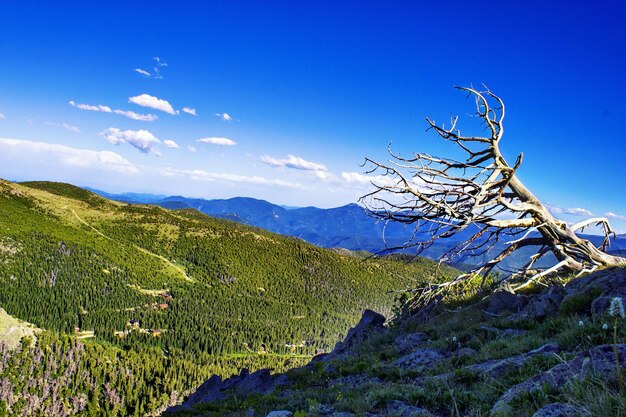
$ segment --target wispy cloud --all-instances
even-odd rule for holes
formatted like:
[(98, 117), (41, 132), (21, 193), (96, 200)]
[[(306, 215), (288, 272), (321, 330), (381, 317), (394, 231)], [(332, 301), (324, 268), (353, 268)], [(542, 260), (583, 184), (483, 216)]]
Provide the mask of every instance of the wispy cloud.
[(232, 146), (236, 145), (236, 142), (228, 138), (222, 137), (205, 137), (207, 138), (202, 138), (197, 140), (197, 142), (217, 145), (224, 146)]
[(368, 186), (372, 184), (381, 185), (379, 186), (393, 185), (397, 182), (392, 178), (388, 176), (378, 175), (377, 176), (371, 175), (366, 175), (361, 173), (355, 172), (342, 172), (341, 177), (349, 184), (354, 184), (362, 186)]
[(139, 68), (135, 68), (134, 71), (138, 73), (147, 77), (151, 77), (151, 74), (147, 71)]
[(166, 148), (173, 149), (179, 149), (179, 145), (173, 140), (163, 140), (163, 144)]
[(286, 181), (279, 179), (272, 179), (259, 176), (251, 176), (227, 173), (223, 173), (209, 172), (201, 169), (185, 170), (177, 170), (170, 168), (168, 168), (162, 173), (167, 176), (173, 176), (178, 175), (187, 177), (192, 180), (197, 181), (205, 181), (210, 182), (219, 181), (239, 183), (245, 183), (259, 185), (267, 185), (285, 187), (289, 188), (304, 189), (304, 187), (300, 184)]
[(197, 116), (197, 114), (196, 109), (188, 107), (183, 107), (182, 111), (189, 114), (194, 115), (192, 116)]
[(311, 171), (318, 171), (323, 172), (328, 171), (327, 167), (322, 164), (308, 161), (300, 157), (289, 154), (287, 158), (281, 159), (274, 158), (268, 155), (264, 155), (261, 157), (261, 161), (271, 166), (279, 168), (289, 168), (298, 170)]
[(190, 152), (195, 153), (197, 152), (197, 150), (194, 146), (190, 145), (188, 145), (187, 148)]
[(567, 214), (582, 217), (591, 217), (595, 215), (591, 211), (584, 208), (563, 208), (558, 206), (554, 206), (546, 203), (546, 207), (552, 214)]
[(69, 104), (79, 109), (83, 110), (101, 112), (122, 115), (131, 119), (141, 121), (153, 121), (158, 119), (157, 115), (149, 114), (139, 114), (135, 112), (131, 111), (127, 111), (118, 109), (112, 109), (108, 106), (102, 105), (94, 105), (77, 103), (73, 100), (68, 102)]
[(61, 123), (45, 122), (46, 125), (51, 126), (58, 127), (62, 127), (69, 131), (76, 133), (80, 133), (80, 129), (76, 126), (65, 123)]
[(2, 120), (6, 119), (5, 115), (1, 112), (0, 113), (0, 120)]
[(229, 122), (233, 120), (232, 116), (227, 113), (216, 113), (215, 115), (224, 121), (228, 121)]
[(143, 107), (153, 108), (154, 109), (159, 110), (172, 115), (176, 115), (177, 114), (171, 105), (167, 100), (162, 99), (146, 94), (142, 94), (137, 96), (131, 97), (127, 100), (131, 103), (133, 103)]
[(618, 220), (622, 221), (626, 221), (626, 215), (621, 215), (611, 212), (606, 212), (604, 216), (610, 219)]
[(146, 154), (151, 153), (156, 155), (160, 155), (159, 151), (152, 146), (161, 142), (159, 139), (155, 137), (152, 133), (146, 130), (136, 130), (138, 131), (130, 130), (122, 131), (117, 128), (112, 127), (100, 132), (100, 135), (109, 142), (115, 145), (119, 145), (125, 143), (129, 144), (137, 149), (141, 152)]
[(163, 68), (169, 65), (159, 57), (156, 56), (152, 58), (154, 62), (152, 66), (152, 73), (144, 69), (140, 68), (135, 68), (134, 71), (135, 72), (149, 78), (158, 79), (163, 79), (163, 76), (161, 72)]
[(99, 169), (104, 170), (127, 174), (134, 174), (139, 173), (139, 169), (127, 160), (115, 152), (107, 151), (98, 151), (69, 147), (64, 145), (33, 141), (4, 138), (0, 138), (0, 147), (2, 155), (10, 155), (10, 152), (16, 154), (16, 156), (24, 156), (28, 159), (32, 159), (36, 155), (39, 157), (48, 157), (51, 162), (71, 167)]

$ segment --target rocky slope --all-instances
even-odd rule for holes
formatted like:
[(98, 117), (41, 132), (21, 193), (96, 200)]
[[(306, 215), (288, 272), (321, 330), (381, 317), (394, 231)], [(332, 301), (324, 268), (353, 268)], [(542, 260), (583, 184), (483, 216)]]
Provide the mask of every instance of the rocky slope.
[(384, 325), (386, 318), (372, 311), (365, 311), (361, 320), (330, 353), (316, 356), (307, 366), (281, 374), (272, 374), (269, 369), (251, 373), (244, 371), (226, 380), (213, 376), (182, 404), (169, 410), (165, 415), (188, 416), (368, 416), (544, 416), (626, 416), (626, 393), (617, 376), (616, 354), (621, 368), (626, 368), (626, 325), (623, 319), (608, 316), (608, 307), (613, 297), (626, 297), (626, 269), (614, 268), (569, 281), (565, 279), (542, 291), (519, 295), (500, 289), (487, 298), (479, 297), (427, 321), (408, 319), (391, 328)]

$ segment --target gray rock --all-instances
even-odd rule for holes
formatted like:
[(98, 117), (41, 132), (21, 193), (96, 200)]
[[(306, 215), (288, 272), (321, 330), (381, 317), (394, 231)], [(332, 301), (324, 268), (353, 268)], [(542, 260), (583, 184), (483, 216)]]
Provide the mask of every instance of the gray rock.
[[(498, 400), (494, 405), (491, 411), (492, 415), (497, 416), (505, 416), (510, 415), (511, 411), (510, 403), (522, 393), (531, 392), (542, 390), (544, 386), (548, 386), (551, 390), (557, 390), (567, 383), (575, 379), (582, 379), (593, 373), (599, 374), (606, 378), (611, 377), (616, 371), (615, 359), (613, 349), (613, 345), (602, 345), (593, 348), (577, 356), (571, 360), (556, 366), (545, 372), (538, 374), (526, 381), (509, 388)], [(622, 367), (626, 366), (626, 344), (620, 344), (616, 346), (620, 360), (620, 364)]]
[(550, 355), (559, 351), (558, 343), (549, 343), (538, 348), (522, 354), (507, 358), (496, 360), (491, 360), (481, 363), (468, 366), (465, 369), (475, 373), (479, 374), (483, 377), (499, 378), (513, 370), (521, 368), (524, 364), (534, 356), (543, 355)]
[(330, 415), (332, 417), (355, 417), (355, 414), (354, 414), (347, 412), (336, 412)]
[(505, 289), (498, 289), (489, 298), (489, 303), (486, 312), (491, 315), (500, 316), (519, 312), (525, 304), (525, 300), (520, 296), (513, 293)]
[(475, 357), (478, 353), (477, 351), (471, 348), (469, 348), (465, 347), (460, 349), (455, 352), (455, 356), (460, 357), (464, 357), (462, 356), (469, 357)]
[(421, 345), (428, 341), (428, 337), (425, 333), (417, 332), (418, 333), (403, 334), (399, 335), (394, 339), (393, 346), (396, 353), (401, 354), (406, 354), (411, 352), (417, 348)]
[(598, 296), (611, 297), (626, 297), (626, 269), (617, 267), (601, 270), (580, 278), (574, 279), (568, 283), (565, 287), (567, 294), (565, 300), (575, 295), (588, 294), (592, 291), (599, 292)]
[(551, 403), (553, 404), (548, 404), (542, 407), (536, 411), (533, 417), (574, 417), (578, 416), (583, 415), (580, 410), (567, 404), (561, 403)]
[(245, 417), (257, 417), (257, 414), (254, 408), (252, 407), (250, 407), (246, 410)]
[(511, 320), (539, 320), (556, 315), (559, 311), (560, 305), (566, 295), (566, 291), (564, 287), (559, 285), (553, 285), (546, 292), (530, 297), (527, 304), (520, 311), (509, 318)]
[(427, 410), (423, 408), (413, 406), (402, 401), (388, 401), (387, 403), (388, 415), (392, 417), (432, 417), (433, 415)]
[(402, 357), (393, 362), (393, 365), (405, 371), (431, 367), (444, 360), (449, 356), (449, 352), (447, 352), (429, 348), (422, 348)]
[(294, 414), (290, 411), (284, 410), (274, 410), (276, 411), (272, 411), (265, 417), (292, 417), (293, 415)]
[(372, 335), (380, 333), (386, 330), (384, 324), (386, 320), (384, 316), (371, 310), (365, 310), (359, 323), (348, 331), (344, 341), (337, 343), (330, 355), (335, 356), (343, 353), (355, 345), (371, 337)]
[(600, 315), (607, 314), (611, 301), (613, 297), (605, 296), (600, 296), (595, 299), (591, 304), (591, 311), (593, 315)]

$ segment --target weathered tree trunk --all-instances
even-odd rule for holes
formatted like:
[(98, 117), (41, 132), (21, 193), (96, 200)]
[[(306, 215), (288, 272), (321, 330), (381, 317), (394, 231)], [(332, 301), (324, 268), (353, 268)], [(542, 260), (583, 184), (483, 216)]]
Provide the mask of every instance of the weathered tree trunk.
[[(605, 253), (610, 237), (614, 235), (607, 218), (593, 218), (571, 225), (554, 217), (542, 203), (525, 187), (516, 174), (524, 155), (519, 155), (514, 166), (509, 165), (498, 147), (504, 132), (503, 122), (505, 110), (502, 100), (488, 90), (480, 91), (470, 88), (456, 87), (475, 98), (477, 113), (489, 134), (488, 136), (462, 136), (456, 126), (458, 118), (452, 119), (449, 129), (426, 118), (429, 126), (443, 139), (454, 143), (467, 153), (467, 159), (462, 161), (437, 157), (422, 153), (415, 153), (408, 159), (390, 152), (392, 159), (384, 164), (366, 158), (373, 168), (368, 173), (379, 172), (391, 179), (383, 184), (373, 183), (375, 190), (361, 198), (371, 215), (382, 220), (415, 225), (416, 229), (430, 231), (430, 238), (423, 241), (410, 241), (399, 248), (416, 247), (418, 252), (428, 247), (437, 240), (449, 237), (462, 231), (473, 223), (479, 230), (463, 243), (454, 247), (443, 256), (442, 261), (464, 254), (481, 255), (490, 254), (496, 243), (507, 237), (506, 248), (468, 273), (461, 275), (452, 281), (422, 289), (417, 304), (423, 306), (442, 297), (452, 288), (479, 274), (484, 276), (492, 271), (498, 264), (520, 248), (532, 246), (538, 248), (523, 268), (503, 278), (512, 282), (523, 281), (516, 288), (522, 288), (547, 275), (560, 271), (582, 273), (602, 267), (625, 264), (626, 259)], [(591, 225), (601, 226), (605, 233), (601, 249), (576, 234)], [(550, 252), (558, 259), (556, 265), (544, 269), (536, 268), (537, 261)]]

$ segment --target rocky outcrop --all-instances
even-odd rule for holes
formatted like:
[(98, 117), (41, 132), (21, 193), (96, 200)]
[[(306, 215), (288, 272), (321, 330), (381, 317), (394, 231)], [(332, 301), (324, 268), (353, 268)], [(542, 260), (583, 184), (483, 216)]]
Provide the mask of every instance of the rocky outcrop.
[[(616, 372), (616, 363), (613, 349), (613, 345), (602, 345), (591, 349), (581, 354), (577, 355), (574, 359), (558, 365), (545, 372), (543, 372), (524, 382), (516, 385), (508, 389), (498, 400), (492, 408), (492, 415), (497, 416), (504, 416), (509, 415), (511, 409), (510, 403), (523, 393), (531, 393), (535, 391), (542, 390), (545, 385), (553, 390), (558, 390), (568, 382), (577, 379), (582, 379), (592, 374), (598, 374), (607, 378)], [(616, 346), (622, 367), (626, 366), (626, 344), (621, 344)]]
[(393, 362), (393, 365), (402, 371), (414, 371), (435, 366), (438, 363), (446, 359), (450, 355), (449, 352), (430, 348), (420, 348), (409, 354), (401, 357)]
[(210, 378), (204, 383), (191, 395), (187, 399), (184, 403), (167, 411), (174, 412), (190, 408), (199, 403), (221, 401), (229, 395), (234, 395), (247, 396), (253, 394), (263, 395), (272, 393), (277, 387), (287, 385), (287, 375), (272, 375), (269, 369), (264, 369), (250, 373), (245, 367), (239, 374), (224, 380), (219, 376), (215, 375)]
[(409, 353), (413, 351), (423, 344), (428, 341), (428, 336), (424, 333), (418, 332), (416, 333), (402, 334), (397, 336), (394, 340), (393, 345), (395, 352), (403, 355)]
[(349, 330), (344, 340), (344, 341), (337, 343), (330, 355), (339, 355), (344, 353), (357, 344), (362, 342), (374, 335), (385, 331), (386, 329), (384, 325), (386, 318), (380, 314), (371, 310), (365, 310), (358, 324)]

